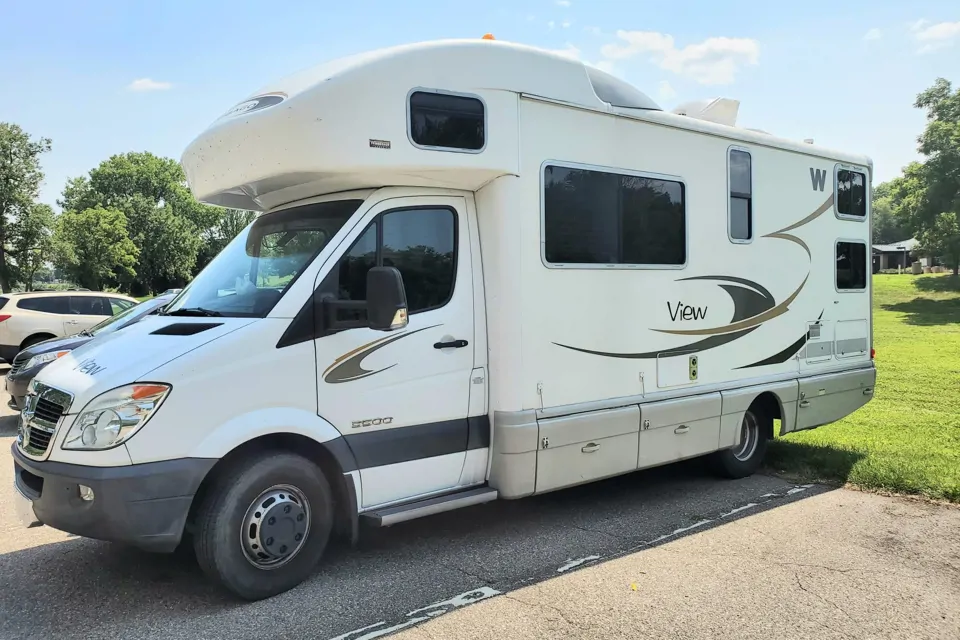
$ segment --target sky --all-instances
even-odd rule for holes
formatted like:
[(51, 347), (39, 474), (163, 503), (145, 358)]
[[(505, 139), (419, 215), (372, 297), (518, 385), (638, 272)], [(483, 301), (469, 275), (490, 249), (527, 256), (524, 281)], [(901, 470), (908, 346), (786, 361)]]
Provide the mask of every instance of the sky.
[(960, 3), (955, 0), (864, 0), (787, 2), (732, 0), (495, 0), (468, 2), (449, 0), (355, 0), (351, 2), (220, 0), (1, 0), (4, 30), (0, 43), (0, 121), (17, 123), (33, 136), (52, 138), (52, 151), (41, 158), (46, 177), (39, 199), (54, 206), (68, 179), (82, 175), (113, 154), (143, 150), (178, 160), (187, 144), (221, 114), (268, 82), (328, 60), (386, 46), (442, 38), (478, 38), (490, 31), (496, 38), (559, 51), (617, 74), (670, 110), (686, 101), (720, 96), (741, 101), (738, 124), (792, 139), (813, 138), (817, 144), (873, 157), (876, 183), (897, 176), (904, 165), (918, 158), (915, 141), (924, 126), (925, 114), (913, 106), (916, 95), (942, 76), (960, 86)]

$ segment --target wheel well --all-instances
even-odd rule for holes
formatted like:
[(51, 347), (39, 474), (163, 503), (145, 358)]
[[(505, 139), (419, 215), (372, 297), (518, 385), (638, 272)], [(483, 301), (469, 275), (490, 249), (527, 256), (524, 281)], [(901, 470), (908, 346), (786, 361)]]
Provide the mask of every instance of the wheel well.
[(767, 439), (772, 439), (774, 436), (774, 420), (782, 420), (782, 411), (781, 404), (777, 396), (773, 392), (766, 391), (757, 396), (751, 404), (750, 409), (759, 414), (763, 428), (766, 434)]
[(191, 529), (195, 510), (202, 502), (206, 492), (216, 479), (232, 466), (241, 463), (246, 459), (257, 456), (267, 451), (286, 451), (303, 456), (312, 461), (321, 469), (328, 481), (333, 492), (335, 517), (334, 531), (355, 538), (357, 515), (355, 504), (355, 495), (348, 487), (340, 464), (325, 446), (308, 437), (291, 433), (276, 433), (259, 437), (241, 444), (219, 460), (206, 475), (193, 499), (190, 514), (187, 520), (187, 532)]
[(51, 339), (57, 337), (53, 334), (49, 333), (38, 333), (27, 337), (22, 342), (20, 346), (21, 351), (29, 346), (33, 344), (44, 340)]

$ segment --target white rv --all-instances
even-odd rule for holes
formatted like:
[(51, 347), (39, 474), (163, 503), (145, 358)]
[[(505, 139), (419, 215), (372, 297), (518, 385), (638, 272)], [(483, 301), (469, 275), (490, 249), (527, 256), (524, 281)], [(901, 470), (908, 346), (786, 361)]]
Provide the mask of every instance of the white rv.
[(495, 40), (425, 42), (336, 61), (269, 86), (225, 113), (190, 145), (182, 159), (191, 188), (202, 202), (263, 212), (159, 315), (76, 351), (45, 368), (33, 385), (14, 450), (17, 486), (26, 519), (77, 534), (167, 552), (188, 540), (207, 574), (243, 599), (263, 598), (292, 587), (312, 573), (333, 532), (356, 538), (361, 521), (381, 526), (500, 498), (519, 498), (707, 454), (722, 474), (740, 478), (758, 469), (776, 424), (782, 434), (836, 421), (870, 401), (875, 380), (871, 325), (869, 159), (736, 127), (736, 103), (722, 101), (665, 112), (635, 87), (596, 69), (551, 53)]

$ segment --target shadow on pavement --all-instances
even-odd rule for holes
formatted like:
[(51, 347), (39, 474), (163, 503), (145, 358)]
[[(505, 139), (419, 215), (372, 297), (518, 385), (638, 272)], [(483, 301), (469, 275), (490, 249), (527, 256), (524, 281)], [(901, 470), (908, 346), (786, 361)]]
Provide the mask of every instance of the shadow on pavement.
[(778, 439), (771, 443), (767, 453), (765, 464), (768, 470), (807, 482), (846, 483), (854, 466), (866, 457), (866, 453), (827, 445), (821, 445)]
[(707, 473), (700, 461), (691, 461), (523, 500), (495, 502), (382, 529), (364, 530), (357, 550), (335, 543), (315, 575), (299, 588), (266, 601), (240, 604), (207, 582), (193, 559), (183, 556), (154, 555), (97, 541), (77, 539), (0, 555), (0, 637), (51, 639), (57, 637), (111, 638), (172, 637), (201, 638), (329, 638), (384, 621), (404, 621), (413, 610), (483, 587), (502, 592), (557, 576), (566, 563), (584, 558), (602, 562), (823, 491), (820, 487), (797, 487), (778, 478), (760, 475), (737, 481), (720, 481)]
[(9, 437), (17, 435), (18, 421), (18, 415), (6, 415), (4, 416), (0, 416), (0, 437)]

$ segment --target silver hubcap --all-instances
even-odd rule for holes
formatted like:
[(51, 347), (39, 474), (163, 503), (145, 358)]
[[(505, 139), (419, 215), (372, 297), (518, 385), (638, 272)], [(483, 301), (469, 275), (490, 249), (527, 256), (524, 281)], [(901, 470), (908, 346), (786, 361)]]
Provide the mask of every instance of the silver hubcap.
[(747, 411), (741, 425), (741, 432), (740, 445), (734, 449), (733, 454), (736, 459), (743, 462), (747, 461), (752, 457), (758, 445), (760, 435), (758, 421), (752, 412)]
[(299, 489), (290, 485), (276, 485), (261, 493), (248, 509), (241, 526), (240, 536), (243, 549), (248, 561), (255, 566), (262, 569), (274, 569), (284, 565), (295, 557), (305, 542), (310, 529), (311, 515), (308, 501)]

